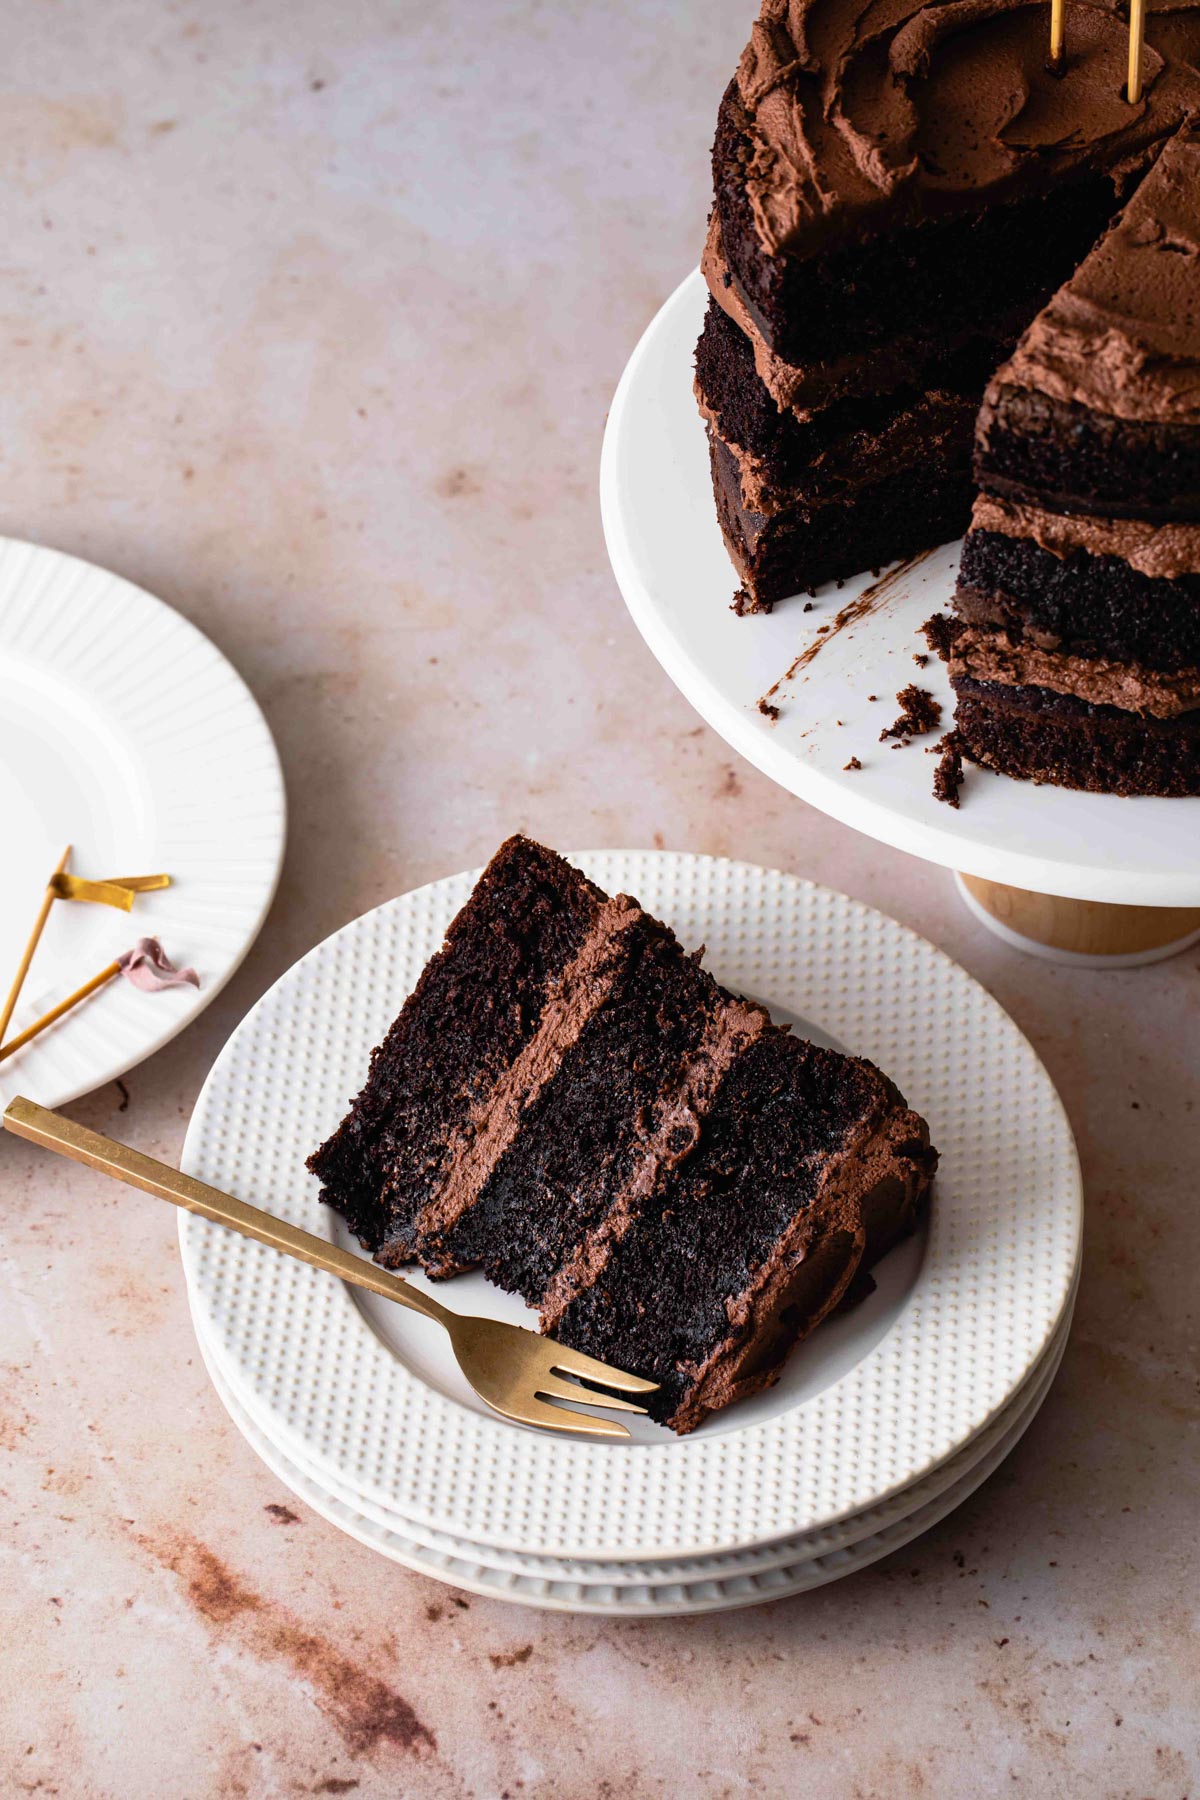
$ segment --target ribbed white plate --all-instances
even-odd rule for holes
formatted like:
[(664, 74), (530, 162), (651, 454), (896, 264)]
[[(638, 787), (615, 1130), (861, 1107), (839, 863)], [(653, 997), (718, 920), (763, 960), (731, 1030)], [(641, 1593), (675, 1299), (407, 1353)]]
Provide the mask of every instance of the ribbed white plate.
[(117, 980), (0, 1066), (0, 1088), (56, 1107), (116, 1077), (166, 1043), (218, 994), (254, 941), (275, 891), (285, 842), (285, 798), (279, 762), (269, 730), (250, 692), (212, 643), (168, 606), (107, 571), (44, 548), (0, 538), (0, 789), (4, 797), (3, 879), (0, 883), (0, 997), (5, 993), (35, 918), (47, 878), (69, 842), (74, 872), (94, 878), (163, 871), (174, 877), (171, 890), (141, 896), (130, 916), (96, 905), (59, 903), (52, 911), (10, 1030), (15, 1034), (143, 935), (158, 935), (175, 962), (196, 966), (202, 986), (146, 995)]
[[(272, 1441), (330, 1479), (411, 1520), (468, 1541), (526, 1554), (605, 1561), (671, 1561), (752, 1547), (818, 1530), (912, 1485), (962, 1449), (999, 1414), (1042, 1357), (1064, 1315), (1077, 1268), (1081, 1221), (1080, 1173), (1069, 1126), (1049, 1078), (1026, 1040), (988, 993), (928, 942), (858, 903), (780, 873), (704, 857), (654, 852), (599, 852), (575, 859), (606, 888), (634, 893), (691, 944), (707, 944), (707, 963), (724, 982), (805, 1018), (885, 1068), (928, 1119), (943, 1158), (928, 1235), (884, 1260), (877, 1295), (800, 1346), (777, 1387), (681, 1440), (653, 1426), (631, 1445), (585, 1443), (524, 1430), (488, 1414), (463, 1385), (437, 1329), (396, 1308), (363, 1306), (343, 1285), (195, 1218), (180, 1220), (184, 1262), (206, 1344), (240, 1395), (250, 1393)], [(196, 1107), (183, 1155), (188, 1171), (320, 1232), (337, 1228), (303, 1169), (305, 1155), (336, 1125), (388, 1024), (474, 882), (465, 874), (411, 893), (362, 917), (302, 959), (258, 1004), (220, 1055)], [(439, 1291), (459, 1306), (514, 1316), (515, 1304), (474, 1276)]]
[(817, 1540), (812, 1551), (782, 1565), (772, 1560), (737, 1574), (706, 1574), (690, 1580), (634, 1582), (611, 1586), (502, 1567), (458, 1547), (438, 1548), (410, 1531), (374, 1520), (320, 1486), (262, 1433), (227, 1386), (201, 1338), (200, 1348), (217, 1392), (247, 1442), (293, 1494), (347, 1534), (410, 1569), (474, 1593), (542, 1609), (620, 1617), (690, 1615), (737, 1609), (800, 1594), (855, 1572), (908, 1543), (956, 1508), (994, 1472), (1028, 1428), (1047, 1395), (1065, 1348), (1066, 1330), (1057, 1336), (1025, 1398), (955, 1460), (953, 1478), (929, 1490), (921, 1483), (906, 1496), (912, 1504), (862, 1516), (862, 1532), (824, 1549)]
[[(851, 1515), (825, 1529), (752, 1550), (674, 1562), (606, 1563), (530, 1556), (472, 1543), (419, 1524), (379, 1506), (336, 1481), (323, 1477), (303, 1456), (286, 1456), (287, 1464), (325, 1494), (369, 1522), (398, 1533), (411, 1544), (503, 1573), (569, 1585), (572, 1590), (601, 1586), (617, 1592), (741, 1579), (829, 1554), (881, 1530), (936, 1498), (1010, 1433), (1015, 1421), (1038, 1403), (1060, 1361), (1070, 1329), (1075, 1296), (1044, 1355), (1008, 1405), (984, 1431), (953, 1458), (926, 1477), (867, 1511)], [(268, 1443), (252, 1400), (218, 1375), (210, 1351), (205, 1359), (222, 1394)]]
[[(927, 652), (919, 627), (953, 596), (960, 545), (947, 544), (907, 573), (895, 572), (872, 606), (838, 630), (834, 620), (875, 582), (869, 571), (821, 591), (808, 615), (799, 600), (785, 601), (768, 616), (736, 617), (729, 605), (739, 581), (724, 547), (714, 505), (705, 435), (693, 395), (694, 353), (709, 296), (697, 270), (663, 304), (629, 359), (610, 408), (601, 459), (600, 500), (609, 559), (630, 613), (653, 654), (700, 715), (740, 754), (789, 791), (875, 839), (959, 871), (1043, 893), (1135, 905), (1200, 905), (1200, 798), (1125, 798), (1016, 781), (968, 766), (960, 811), (939, 803), (932, 794), (933, 760), (922, 753), (933, 737), (901, 750), (879, 741), (880, 731), (897, 717), (897, 691), (916, 680), (944, 704), (948, 724), (954, 704), (945, 667), (934, 657), (917, 673), (911, 657)], [(773, 694), (782, 716), (772, 724), (756, 703), (814, 644), (822, 647)]]

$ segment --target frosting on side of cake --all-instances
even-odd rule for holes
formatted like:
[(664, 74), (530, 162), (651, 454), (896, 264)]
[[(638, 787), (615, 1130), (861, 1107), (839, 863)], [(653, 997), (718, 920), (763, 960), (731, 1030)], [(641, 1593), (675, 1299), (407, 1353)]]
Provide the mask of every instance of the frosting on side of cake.
[(876, 221), (965, 208), (1056, 185), (1077, 168), (1119, 169), (1175, 129), (1200, 100), (1200, 11), (1192, 0), (1147, 18), (1143, 99), (1133, 108), (1124, 101), (1128, 26), (1114, 7), (1069, 2), (1066, 11), (1067, 74), (1057, 79), (1046, 69), (1048, 16), (1045, 6), (1025, 0), (949, 0), (949, 4), (849, 0), (765, 0), (735, 77), (753, 145), (744, 185), (760, 242), (767, 253), (829, 247), (834, 235), (851, 237)]
[(1028, 328), (1012, 358), (997, 372), (984, 407), (994, 407), (1004, 386), (1022, 387), (1120, 419), (1171, 424), (1200, 424), (1200, 134), (1183, 134), (1168, 143), (1114, 225)]
[(854, 1141), (828, 1157), (813, 1204), (795, 1217), (745, 1290), (727, 1301), (728, 1334), (691, 1373), (692, 1385), (670, 1424), (680, 1433), (693, 1429), (709, 1413), (760, 1391), (776, 1380), (789, 1349), (816, 1328), (840, 1303), (860, 1266), (868, 1266), (913, 1228), (930, 1179), (930, 1156), (921, 1120), (911, 1111), (895, 1110), (867, 1125)]
[(973, 504), (972, 529), (1031, 541), (1062, 560), (1079, 551), (1095, 557), (1116, 556), (1147, 577), (1174, 580), (1181, 576), (1200, 573), (1200, 524), (1173, 522), (1158, 524), (1126, 519), (1110, 520), (1079, 514), (1059, 514), (1031, 504), (981, 493)]

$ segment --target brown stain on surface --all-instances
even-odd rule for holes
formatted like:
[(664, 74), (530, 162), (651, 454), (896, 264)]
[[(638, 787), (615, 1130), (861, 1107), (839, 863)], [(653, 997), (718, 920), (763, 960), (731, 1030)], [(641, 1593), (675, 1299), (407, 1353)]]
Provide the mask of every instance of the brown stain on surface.
[(385, 1744), (413, 1754), (436, 1749), (436, 1739), (408, 1702), (379, 1678), (346, 1657), (335, 1646), (246, 1585), (206, 1544), (184, 1535), (143, 1541), (146, 1549), (179, 1579), (190, 1607), (215, 1631), (236, 1635), (248, 1651), (262, 1660), (282, 1663), (312, 1687), (317, 1702), (353, 1754), (366, 1754)]
[(531, 1658), (533, 1649), (532, 1644), (528, 1644), (512, 1652), (490, 1654), (489, 1659), (494, 1669), (513, 1667), (525, 1663)]
[(822, 649), (844, 630), (877, 612), (892, 598), (900, 581), (934, 553), (929, 548), (897, 564), (840, 609), (829, 624), (820, 626), (817, 636), (799, 652), (785, 671), (766, 691), (757, 702), (758, 709), (770, 717), (769, 701), (786, 685), (813, 662)]

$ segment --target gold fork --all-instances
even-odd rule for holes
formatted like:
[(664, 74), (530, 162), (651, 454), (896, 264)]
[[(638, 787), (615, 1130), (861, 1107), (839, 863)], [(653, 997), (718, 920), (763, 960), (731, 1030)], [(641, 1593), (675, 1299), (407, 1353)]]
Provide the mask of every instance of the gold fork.
[(355, 1254), (19, 1096), (6, 1107), (2, 1124), (10, 1132), (237, 1232), (420, 1313), (446, 1328), (460, 1369), (479, 1397), (502, 1416), (530, 1426), (608, 1438), (629, 1437), (628, 1429), (618, 1422), (548, 1404), (551, 1399), (642, 1414), (646, 1407), (580, 1386), (579, 1379), (630, 1394), (649, 1395), (658, 1385), (609, 1366), (521, 1327), (489, 1318), (458, 1315), (400, 1277)]

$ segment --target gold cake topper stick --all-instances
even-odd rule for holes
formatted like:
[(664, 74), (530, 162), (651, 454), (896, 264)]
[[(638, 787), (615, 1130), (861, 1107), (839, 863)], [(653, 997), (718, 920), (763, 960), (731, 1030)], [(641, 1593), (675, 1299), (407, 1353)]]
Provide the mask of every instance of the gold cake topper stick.
[(1051, 0), (1049, 73), (1060, 76), (1065, 70), (1065, 0)]
[(1145, 0), (1131, 0), (1130, 11), (1128, 72), (1126, 95), (1129, 104), (1137, 105), (1142, 97), (1142, 67), (1145, 21)]
[(121, 967), (119, 960), (114, 960), (103, 969), (10, 1041), (0, 1046), (0, 1063), (8, 1058), (81, 1002), (118, 975)]
[(68, 844), (48, 882), (36, 920), (0, 1015), (0, 1044), (18, 1000), (34, 954), (56, 897), (54, 880), (64, 872), (70, 855), (70, 846)]

